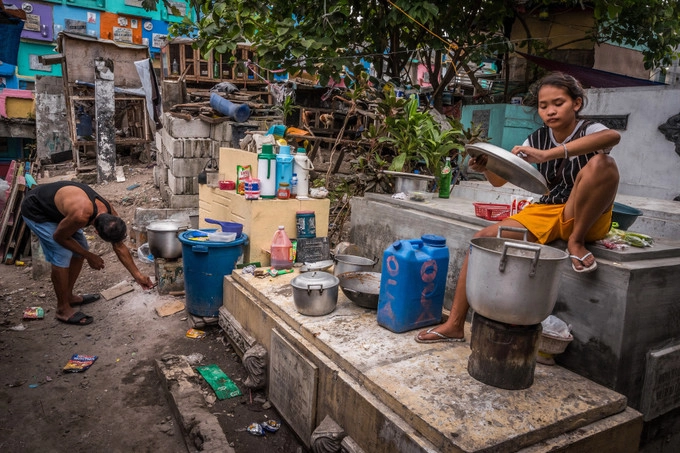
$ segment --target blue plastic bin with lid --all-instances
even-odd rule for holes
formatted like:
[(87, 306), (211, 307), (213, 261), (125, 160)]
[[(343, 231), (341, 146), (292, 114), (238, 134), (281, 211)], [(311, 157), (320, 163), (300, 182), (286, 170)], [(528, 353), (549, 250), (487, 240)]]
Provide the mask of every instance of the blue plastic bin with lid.
[[(187, 311), (193, 315), (205, 317), (217, 317), (223, 302), (223, 283), (224, 277), (231, 274), (243, 252), (243, 247), (247, 245), (248, 239), (247, 235), (243, 234), (235, 240), (230, 242), (219, 242), (191, 239), (198, 234), (194, 231), (185, 231), (178, 236), (182, 246), (182, 253), (186, 302)], [(208, 232), (216, 232), (214, 228), (199, 231)]]
[(439, 323), (441, 322), (443, 304), (446, 288), (449, 258), (449, 251), (444, 237), (435, 235), (424, 235), (419, 239), (396, 240), (383, 254), (381, 279), (377, 317), (378, 324), (394, 332), (399, 333)]

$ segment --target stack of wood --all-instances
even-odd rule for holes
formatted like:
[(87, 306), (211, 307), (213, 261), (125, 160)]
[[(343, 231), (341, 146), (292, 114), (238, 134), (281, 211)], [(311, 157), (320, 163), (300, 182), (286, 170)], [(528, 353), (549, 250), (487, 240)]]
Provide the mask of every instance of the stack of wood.
[[(194, 102), (178, 104), (173, 105), (169, 112), (169, 115), (187, 120), (194, 118), (199, 118), (204, 121), (214, 124), (230, 120), (230, 118), (225, 116), (213, 109), (210, 105), (210, 91), (191, 91), (191, 97), (198, 100)], [(282, 121), (281, 112), (276, 109), (274, 105), (262, 102), (261, 96), (268, 93), (244, 92), (236, 92), (229, 94), (219, 93), (221, 96), (235, 104), (247, 104), (250, 109), (251, 117), (257, 117), (258, 120), (277, 120)]]
[(30, 231), (21, 217), (20, 208), (22, 202), (27, 191), (27, 186), (34, 182), (34, 176), (33, 172), (35, 168), (34, 162), (12, 161), (5, 179), (9, 186), (6, 192), (6, 201), (0, 217), (0, 259), (4, 264), (11, 265), (16, 264), (23, 257), (30, 255)]

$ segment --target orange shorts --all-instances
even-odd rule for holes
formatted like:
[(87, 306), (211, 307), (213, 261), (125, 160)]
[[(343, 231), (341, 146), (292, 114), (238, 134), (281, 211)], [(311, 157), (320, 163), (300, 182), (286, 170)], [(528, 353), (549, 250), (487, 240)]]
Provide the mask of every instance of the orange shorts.
[[(563, 220), (563, 213), (565, 204), (529, 204), (521, 211), (510, 218), (520, 223), (537, 238), (539, 244), (545, 244), (558, 239), (567, 241), (573, 230), (574, 218), (567, 221)], [(612, 210), (610, 210), (598, 218), (586, 235), (585, 242), (593, 242), (604, 238), (609, 231), (611, 226), (612, 216)]]

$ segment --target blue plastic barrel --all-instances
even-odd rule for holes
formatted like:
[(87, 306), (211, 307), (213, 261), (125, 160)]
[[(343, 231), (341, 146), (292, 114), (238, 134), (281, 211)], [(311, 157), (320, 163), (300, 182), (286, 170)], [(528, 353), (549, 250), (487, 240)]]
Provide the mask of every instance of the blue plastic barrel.
[(398, 240), (386, 249), (383, 255), (380, 292), (377, 315), (378, 324), (394, 332), (398, 333), (440, 323), (441, 319), (448, 269), (449, 251), (442, 236), (426, 235), (420, 239)]
[[(186, 307), (189, 313), (197, 316), (208, 317), (217, 317), (223, 302), (223, 277), (231, 274), (243, 252), (243, 247), (247, 242), (248, 238), (246, 234), (242, 234), (239, 238), (231, 242), (197, 241), (190, 239), (195, 232), (185, 231), (178, 236), (182, 246), (182, 253), (186, 302)], [(215, 229), (202, 230), (213, 232)]]
[(231, 118), (237, 122), (244, 122), (249, 119), (251, 114), (249, 106), (246, 104), (235, 104), (219, 95), (216, 93), (211, 93), (210, 100), (210, 106), (222, 114)]

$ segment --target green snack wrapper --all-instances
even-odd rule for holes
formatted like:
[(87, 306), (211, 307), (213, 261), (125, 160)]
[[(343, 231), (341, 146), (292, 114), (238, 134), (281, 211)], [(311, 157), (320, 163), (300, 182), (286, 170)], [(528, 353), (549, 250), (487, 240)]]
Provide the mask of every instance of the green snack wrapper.
[(233, 381), (215, 364), (203, 366), (197, 366), (196, 369), (207, 382), (215, 392), (218, 399), (221, 400), (242, 395), (242, 393)]

